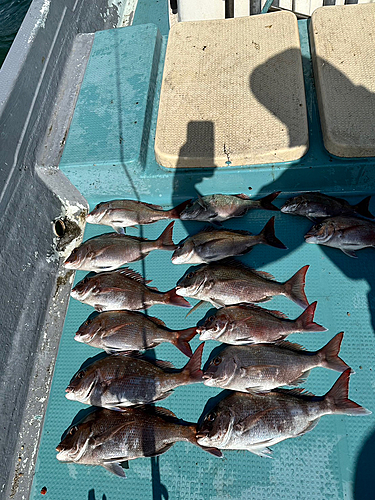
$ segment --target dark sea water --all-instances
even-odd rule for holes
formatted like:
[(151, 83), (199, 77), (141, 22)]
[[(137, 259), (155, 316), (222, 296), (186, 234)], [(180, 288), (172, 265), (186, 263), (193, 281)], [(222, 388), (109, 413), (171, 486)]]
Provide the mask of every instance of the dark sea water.
[(31, 3), (31, 0), (0, 0), (0, 67), (3, 62), (10, 47), (16, 35), (28, 9)]

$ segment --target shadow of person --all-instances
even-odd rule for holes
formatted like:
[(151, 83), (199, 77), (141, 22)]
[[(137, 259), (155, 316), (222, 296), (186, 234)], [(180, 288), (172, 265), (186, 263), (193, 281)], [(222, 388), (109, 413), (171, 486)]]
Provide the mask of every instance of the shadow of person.
[[(374, 166), (366, 159), (351, 160), (334, 157), (324, 148), (321, 128), (319, 122), (318, 106), (313, 81), (313, 67), (310, 59), (303, 57), (302, 62), (306, 90), (310, 148), (306, 155), (297, 161), (286, 163), (278, 176), (262, 186), (258, 192), (259, 196), (274, 191), (282, 191), (281, 197), (290, 197), (305, 191), (316, 191), (347, 198), (350, 203), (357, 203), (360, 199), (351, 200), (349, 195), (361, 196), (368, 193), (371, 183), (370, 170)], [(275, 84), (274, 92), (277, 93), (277, 74), (288, 59), (287, 54), (281, 53), (255, 69), (249, 79), (250, 88), (259, 101), (278, 117), (288, 130), (290, 146), (298, 146), (293, 117), (287, 105), (278, 105), (263, 82), (268, 78)], [(346, 276), (352, 280), (365, 280), (369, 283), (368, 304), (373, 328), (375, 329), (375, 271), (371, 263), (373, 250), (361, 250), (358, 254), (358, 259), (349, 258), (339, 250), (322, 246), (324, 253), (341, 271)], [(343, 106), (347, 103), (348, 110), (353, 109), (355, 103), (363, 102), (368, 110), (365, 120), (372, 120), (375, 113), (375, 94), (363, 87), (355, 85), (341, 72), (327, 62), (320, 60), (316, 64), (323, 65), (332, 85), (327, 95), (340, 91)], [(292, 251), (305, 243), (303, 236), (312, 225), (310, 221), (301, 217), (289, 217), (283, 226), (289, 228), (285, 235), (281, 233), (280, 237)], [(362, 139), (350, 134), (340, 139), (359, 145)], [(347, 120), (353, 125), (354, 116), (349, 112)], [(330, 109), (322, 112), (335, 113), (330, 102)], [(288, 240), (287, 232), (292, 236), (292, 246)], [(269, 263), (266, 256), (262, 263)]]
[(365, 442), (360, 452), (356, 465), (353, 493), (354, 500), (373, 500), (375, 496), (375, 463), (373, 457), (374, 457), (375, 441), (375, 429), (370, 436)]
[[(202, 194), (200, 184), (207, 179), (213, 177), (216, 166), (214, 160), (215, 134), (214, 125), (212, 121), (192, 121), (188, 123), (187, 130), (186, 141), (180, 149), (176, 168), (174, 173), (172, 199), (173, 207), (190, 198), (197, 199), (197, 193)], [(199, 222), (196, 226), (189, 221), (184, 221), (180, 221), (185, 227), (186, 231), (191, 235), (203, 227)], [(199, 168), (192, 168), (186, 169), (187, 165), (193, 165)]]

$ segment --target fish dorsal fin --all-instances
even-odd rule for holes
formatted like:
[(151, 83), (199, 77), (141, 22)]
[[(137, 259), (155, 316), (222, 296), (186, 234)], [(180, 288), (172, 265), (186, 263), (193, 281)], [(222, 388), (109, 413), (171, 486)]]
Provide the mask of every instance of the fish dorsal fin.
[(292, 396), (307, 400), (311, 400), (312, 398), (316, 398), (318, 397), (314, 394), (308, 391), (303, 388), (283, 389), (280, 389), (278, 388), (273, 391), (275, 392), (289, 396)]
[(162, 360), (154, 359), (156, 360), (146, 360), (163, 370), (167, 371), (172, 370), (176, 370), (176, 368), (171, 362)]
[(177, 416), (170, 410), (162, 407), (154, 407), (153, 410), (153, 412), (162, 417), (166, 417), (170, 419), (174, 419), (178, 420)]
[(206, 203), (201, 195), (198, 191), (196, 191), (198, 199), (197, 198), (197, 202), (202, 208), (207, 209), (208, 207), (207, 203)]
[(146, 206), (153, 209), (159, 210), (163, 210), (163, 207), (159, 205), (153, 204), (143, 202), (139, 202)]
[(145, 279), (141, 274), (136, 271), (135, 271), (130, 268), (125, 267), (115, 271), (115, 272), (122, 275), (139, 282), (144, 284), (149, 283), (153, 280), (145, 280)]
[(271, 280), (275, 280), (275, 277), (271, 274), (267, 272), (259, 270), (251, 269), (250, 269), (253, 273), (259, 276), (259, 277)]
[(241, 269), (245, 271), (253, 271), (253, 269), (242, 262), (233, 258), (234, 257), (229, 257), (221, 260), (217, 263), (209, 264), (212, 266), (216, 265), (219, 266), (224, 265), (233, 268)]
[(299, 352), (304, 351), (304, 352), (308, 351), (302, 346), (296, 343), (292, 343), (288, 341), (282, 340), (278, 341), (276, 343), (277, 346), (294, 352)]
[(219, 229), (212, 226), (206, 226), (203, 230), (196, 234), (205, 233), (209, 233), (214, 232), (218, 233), (219, 236), (222, 236), (222, 233), (229, 233), (245, 235), (252, 235), (252, 233), (248, 231), (244, 230), (236, 230), (228, 228), (225, 228)]
[(269, 313), (277, 318), (285, 319), (289, 318), (283, 313), (279, 311), (275, 310), (269, 310), (261, 307), (255, 304), (240, 303), (235, 307), (239, 307), (242, 309), (247, 310), (251, 310), (256, 311)]
[(249, 196), (243, 193), (239, 193), (241, 194), (232, 195), (240, 199), (248, 200), (252, 199)]
[(280, 311), (274, 310), (268, 310), (267, 312), (271, 314), (277, 318), (282, 319), (289, 319), (288, 316)]
[[(160, 319), (156, 317), (149, 316), (148, 319), (149, 319), (157, 325), (160, 326), (167, 328), (165, 323)], [(148, 288), (152, 288), (154, 287), (150, 287)]]

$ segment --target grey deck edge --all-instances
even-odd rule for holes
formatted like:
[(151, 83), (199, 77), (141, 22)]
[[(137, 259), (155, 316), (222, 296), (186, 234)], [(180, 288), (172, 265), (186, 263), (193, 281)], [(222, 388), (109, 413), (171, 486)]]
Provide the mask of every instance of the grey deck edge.
[[(1, 416), (0, 453), (3, 458), (0, 473), (0, 499), (25, 499), (29, 497), (45, 410), (71, 285), (71, 275), (63, 270), (61, 264), (64, 253), (57, 252), (57, 245), (67, 253), (73, 242), (82, 238), (83, 216), (88, 203), (57, 168), (76, 102), (95, 31), (130, 24), (133, 15), (131, 11), (135, 1), (93, 0), (34, 0), (0, 71), (0, 223), (0, 315), (2, 348), (0, 352), (0, 392)], [(58, 217), (67, 217), (75, 230), (69, 236), (69, 230), (64, 246), (53, 234), (53, 221)]]

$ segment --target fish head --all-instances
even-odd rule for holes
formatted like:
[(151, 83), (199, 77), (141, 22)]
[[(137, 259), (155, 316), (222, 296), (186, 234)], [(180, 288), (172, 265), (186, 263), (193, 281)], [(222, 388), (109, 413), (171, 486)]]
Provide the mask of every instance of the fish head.
[(280, 209), (282, 213), (305, 213), (307, 208), (308, 202), (303, 196), (297, 196), (295, 197), (290, 199), (286, 201)]
[(185, 274), (177, 283), (175, 288), (177, 294), (182, 296), (193, 297), (198, 294), (203, 287), (207, 279), (205, 272), (205, 266), (192, 270), (188, 270)]
[(197, 332), (200, 336), (200, 340), (204, 340), (217, 339), (225, 332), (229, 323), (229, 320), (223, 308), (219, 310), (216, 314), (208, 317), (205, 322), (202, 326), (197, 328)]
[(111, 210), (109, 206), (108, 202), (102, 202), (95, 206), (95, 207), (90, 213), (86, 215), (86, 221), (90, 223), (97, 224), (102, 224), (104, 223), (103, 218), (108, 215)]
[(195, 220), (208, 221), (211, 219), (215, 218), (217, 214), (213, 207), (209, 203), (205, 202), (204, 198), (200, 198), (189, 205), (181, 212), (180, 217), (181, 220)]
[(66, 398), (70, 400), (74, 400), (84, 402), (88, 400), (98, 380), (99, 376), (98, 371), (94, 365), (91, 365), (83, 369), (80, 369), (73, 377), (70, 382), (68, 387), (66, 389)]
[(227, 440), (227, 436), (229, 436), (230, 431), (233, 426), (233, 416), (229, 409), (219, 409), (216, 407), (205, 416), (203, 421), (199, 426), (196, 433), (197, 443), (201, 446), (211, 447), (213, 446), (219, 448), (224, 445)]
[(328, 220), (327, 220), (313, 226), (304, 236), (306, 243), (326, 244), (333, 237), (335, 230), (334, 225)]
[(74, 340), (80, 342), (87, 343), (91, 342), (94, 338), (102, 329), (102, 321), (94, 321), (95, 318), (89, 317), (79, 328), (75, 335)]
[(76, 462), (81, 459), (88, 447), (89, 439), (92, 434), (92, 422), (84, 422), (70, 427), (68, 431), (62, 440), (56, 448), (58, 452), (57, 457), (56, 455), (57, 460), (67, 462)]
[(91, 254), (85, 250), (81, 247), (78, 247), (74, 249), (73, 250), (69, 256), (65, 261), (64, 266), (69, 269), (79, 269), (82, 265), (87, 259), (90, 259)]
[(194, 253), (194, 242), (189, 239), (187, 239), (179, 243), (176, 249), (173, 253), (171, 259), (173, 264), (182, 264), (186, 263), (191, 262), (191, 259)]
[(99, 294), (101, 290), (97, 283), (96, 276), (86, 276), (85, 278), (75, 285), (75, 287), (71, 291), (71, 296), (76, 299), (80, 301), (85, 301), (89, 297), (94, 296)]
[(219, 354), (212, 359), (208, 366), (207, 370), (204, 371), (203, 378), (204, 384), (208, 386), (219, 387), (225, 387), (227, 382), (231, 379), (236, 369), (236, 364), (234, 359), (230, 356), (224, 356)]

